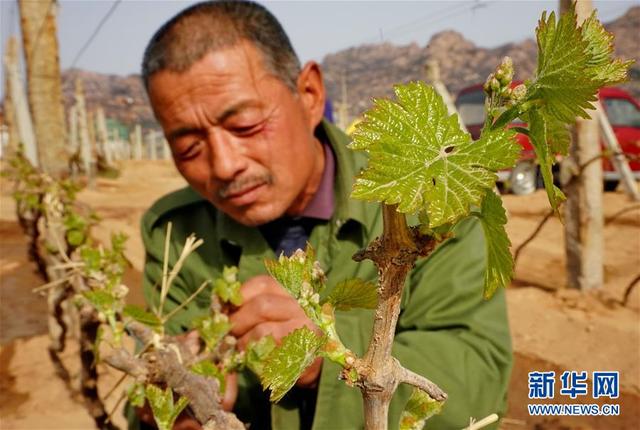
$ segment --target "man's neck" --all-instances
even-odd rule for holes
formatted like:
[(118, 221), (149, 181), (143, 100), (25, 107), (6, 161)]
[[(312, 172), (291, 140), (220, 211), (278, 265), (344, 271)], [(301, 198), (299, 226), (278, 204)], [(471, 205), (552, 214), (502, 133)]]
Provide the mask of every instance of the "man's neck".
[(314, 138), (315, 142), (316, 159), (317, 161), (306, 185), (299, 197), (294, 202), (285, 214), (289, 216), (302, 216), (305, 210), (312, 201), (319, 189), (321, 184), (326, 163), (324, 145), (318, 138)]

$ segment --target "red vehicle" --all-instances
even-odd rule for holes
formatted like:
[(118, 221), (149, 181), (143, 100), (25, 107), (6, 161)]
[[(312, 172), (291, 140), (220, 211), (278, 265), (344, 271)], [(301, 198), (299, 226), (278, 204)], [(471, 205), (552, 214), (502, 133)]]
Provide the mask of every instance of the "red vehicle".
[[(630, 167), (636, 179), (640, 179), (640, 104), (626, 91), (619, 88), (611, 87), (600, 90), (599, 97), (622, 150), (628, 157)], [(542, 186), (542, 181), (538, 167), (535, 162), (534, 150), (527, 136), (518, 133), (517, 138), (522, 148), (520, 160), (513, 170), (498, 172), (499, 181), (515, 194), (527, 194)], [(485, 96), (481, 83), (461, 90), (456, 98), (456, 107), (464, 123), (474, 139), (478, 139), (484, 120), (484, 102)], [(616, 188), (620, 180), (620, 176), (608, 158), (603, 158), (604, 190), (611, 191)], [(514, 82), (514, 86), (521, 82)]]

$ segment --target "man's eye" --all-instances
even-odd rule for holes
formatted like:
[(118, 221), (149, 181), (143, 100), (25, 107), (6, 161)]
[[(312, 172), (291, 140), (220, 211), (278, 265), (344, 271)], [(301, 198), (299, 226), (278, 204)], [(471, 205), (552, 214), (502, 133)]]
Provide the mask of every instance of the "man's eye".
[(177, 155), (179, 159), (183, 161), (188, 160), (194, 158), (199, 155), (200, 151), (201, 151), (202, 141), (198, 140), (188, 145), (186, 149), (178, 151)]
[(244, 137), (252, 135), (258, 133), (262, 129), (264, 122), (259, 122), (259, 123), (248, 125), (231, 127), (231, 130), (235, 135)]

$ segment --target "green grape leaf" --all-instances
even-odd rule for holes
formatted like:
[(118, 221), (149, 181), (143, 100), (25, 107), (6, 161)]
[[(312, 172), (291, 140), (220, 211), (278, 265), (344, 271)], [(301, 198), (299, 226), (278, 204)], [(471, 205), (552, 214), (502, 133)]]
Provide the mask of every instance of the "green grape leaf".
[(397, 101), (374, 99), (374, 108), (364, 114), (364, 120), (357, 125), (351, 148), (366, 150), (370, 155), (368, 168), (359, 174), (351, 196), (360, 199), (398, 205), (398, 211), (405, 213), (415, 213), (422, 210), (426, 211), (431, 228), (454, 221), (469, 213), (471, 205), (479, 206), (485, 189), (493, 187), (497, 178), (496, 171), (513, 166), (519, 155), (520, 148), (514, 140), (515, 133), (508, 130), (499, 130), (486, 133), (475, 143), (467, 133), (461, 130), (456, 115), (449, 116), (445, 103), (433, 88), (421, 82), (394, 86)]
[(633, 60), (625, 61), (618, 59), (611, 59), (614, 52), (613, 41), (614, 37), (612, 33), (607, 32), (601, 23), (597, 18), (595, 10), (590, 17), (583, 22), (581, 29), (583, 39), (587, 44), (587, 49), (589, 58), (587, 63), (590, 72), (595, 80), (600, 81), (602, 85), (612, 85), (623, 82), (627, 79), (627, 72), (629, 68), (634, 62)]
[(85, 234), (80, 230), (72, 229), (74, 230), (68, 230), (66, 233), (66, 241), (72, 246), (77, 247), (83, 244), (85, 240)]
[(324, 286), (325, 277), (315, 260), (315, 252), (309, 243), (305, 251), (299, 250), (289, 257), (282, 255), (276, 260), (265, 260), (265, 266), (268, 273), (274, 278), (296, 299), (300, 299), (303, 283), (308, 283), (314, 293), (319, 293)]
[(133, 383), (126, 391), (128, 399), (132, 406), (137, 407), (143, 407), (145, 402), (145, 389), (143, 384), (139, 383)]
[(401, 415), (399, 430), (422, 430), (427, 420), (434, 415), (440, 413), (444, 403), (431, 398), (428, 394), (418, 388), (414, 387), (412, 393), (404, 410)]
[(99, 250), (94, 248), (83, 247), (80, 252), (80, 256), (85, 265), (86, 271), (96, 271), (100, 269), (102, 258), (102, 256)]
[(162, 321), (156, 315), (152, 313), (147, 311), (141, 307), (137, 305), (129, 304), (124, 307), (123, 311), (123, 315), (130, 318), (155, 330), (162, 327)]
[(117, 233), (113, 233), (111, 236), (111, 247), (114, 253), (121, 255), (125, 250), (125, 244), (128, 239), (128, 235), (124, 233), (121, 232)]
[(83, 230), (87, 227), (87, 223), (85, 219), (77, 213), (71, 212), (65, 217), (64, 222), (64, 226), (69, 230), (75, 229), (78, 230)]
[(569, 12), (564, 14), (556, 21), (556, 15), (552, 12), (548, 18), (544, 12), (536, 30), (538, 49), (538, 62), (535, 82), (530, 86), (527, 96), (528, 100), (543, 99), (545, 116), (552, 116), (563, 123), (572, 123), (576, 116), (590, 118), (586, 110), (593, 109), (591, 102), (595, 102), (598, 88), (624, 81), (632, 61), (612, 60), (613, 36), (604, 29), (594, 13), (583, 23), (582, 27), (578, 27), (573, 5)]
[(349, 310), (353, 308), (375, 309), (378, 302), (377, 288), (375, 283), (371, 282), (367, 282), (359, 278), (355, 278), (339, 282), (322, 303), (330, 303), (336, 310)]
[(537, 78), (530, 88), (529, 99), (541, 98), (545, 100), (545, 108), (554, 116), (566, 123), (572, 123), (577, 115), (588, 119), (585, 109), (592, 109), (590, 102), (596, 101), (595, 95), (599, 87), (599, 83), (591, 79), (585, 72), (588, 60), (587, 44), (583, 39), (577, 26), (575, 13), (572, 9), (571, 13), (564, 13), (556, 23), (556, 16), (553, 11), (548, 18), (545, 11), (541, 17), (536, 32), (538, 47), (538, 62), (536, 74)]
[(491, 190), (487, 190), (486, 195), (482, 203), (480, 215), (480, 220), (484, 231), (486, 252), (486, 268), (484, 284), (484, 298), (490, 298), (498, 288), (507, 286), (511, 280), (513, 271), (513, 258), (510, 252), (510, 242), (505, 227), (507, 219), (500, 197)]
[(557, 154), (559, 155), (566, 156), (568, 152), (571, 141), (571, 135), (569, 127), (564, 123), (549, 115), (545, 116), (547, 127), (547, 137), (550, 148), (550, 156), (552, 157)]
[[(553, 209), (557, 212), (559, 204), (566, 199), (564, 195), (553, 183), (552, 167), (554, 159), (547, 142), (548, 135), (547, 126), (547, 118), (540, 112), (533, 110), (528, 113), (530, 133), (530, 140), (536, 154), (548, 199)], [(553, 123), (553, 119), (549, 120)]]
[(184, 397), (180, 397), (175, 405), (174, 403), (172, 390), (169, 388), (163, 390), (156, 386), (151, 384), (148, 384), (145, 389), (145, 395), (149, 402), (154, 417), (159, 430), (171, 430), (175, 421), (184, 408), (188, 405), (188, 400)]
[(213, 292), (218, 295), (223, 302), (229, 302), (236, 306), (240, 306), (242, 303), (242, 297), (240, 291), (241, 284), (237, 279), (238, 267), (232, 267), (224, 266), (223, 271), (222, 278), (217, 279), (214, 284)]
[(264, 388), (271, 390), (270, 401), (277, 402), (290, 390), (303, 372), (313, 361), (316, 357), (318, 351), (325, 341), (325, 338), (319, 336), (307, 327), (297, 329), (282, 339), (282, 343), (270, 353), (264, 366), (261, 381)]
[(116, 304), (117, 300), (113, 295), (103, 290), (90, 290), (82, 293), (85, 298), (100, 312), (112, 312)]
[(200, 336), (203, 340), (208, 350), (215, 350), (220, 342), (231, 329), (231, 324), (228, 318), (225, 314), (220, 313), (213, 315), (206, 315), (195, 320), (193, 326), (198, 332)]
[(260, 378), (262, 378), (265, 363), (271, 353), (277, 346), (273, 336), (269, 335), (261, 338), (256, 342), (251, 342), (246, 350), (245, 361), (248, 368), (252, 371)]

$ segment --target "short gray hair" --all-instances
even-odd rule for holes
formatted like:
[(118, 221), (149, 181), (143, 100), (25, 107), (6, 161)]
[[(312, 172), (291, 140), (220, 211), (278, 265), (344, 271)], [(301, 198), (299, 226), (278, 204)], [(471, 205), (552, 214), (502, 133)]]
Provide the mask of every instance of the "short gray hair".
[(295, 92), (297, 79), (300, 72), (300, 62), (283, 28), (274, 16), (265, 7), (250, 1), (219, 0), (199, 3), (184, 10), (164, 24), (153, 36), (145, 51), (142, 64), (142, 79), (147, 90), (150, 78), (154, 73), (164, 70), (180, 73), (187, 71), (193, 64), (200, 60), (208, 53), (236, 45), (243, 40), (250, 42), (261, 52), (265, 67), (277, 78)]

